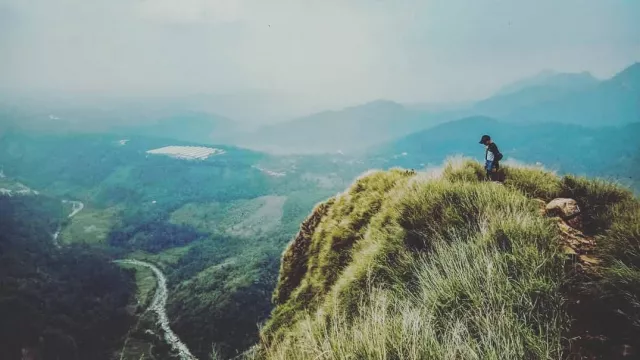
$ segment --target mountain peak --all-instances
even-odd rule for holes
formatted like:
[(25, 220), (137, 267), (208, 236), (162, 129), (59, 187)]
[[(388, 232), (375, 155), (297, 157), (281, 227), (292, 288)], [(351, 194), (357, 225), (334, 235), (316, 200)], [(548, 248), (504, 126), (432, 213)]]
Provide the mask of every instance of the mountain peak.
[(636, 62), (629, 66), (618, 73), (611, 78), (611, 81), (616, 82), (624, 81), (625, 82), (640, 83), (640, 62)]
[(394, 101), (385, 99), (376, 99), (378, 100), (371, 101), (366, 103), (352, 108), (356, 108), (379, 109), (391, 109), (396, 110), (405, 108), (404, 107), (404, 106)]
[(594, 86), (598, 83), (598, 79), (593, 76), (590, 72), (586, 71), (571, 73), (558, 72), (554, 70), (546, 69), (533, 76), (516, 81), (501, 88), (495, 95), (506, 95), (518, 92), (527, 88), (536, 87), (548, 87), (557, 89), (574, 90), (583, 90)]

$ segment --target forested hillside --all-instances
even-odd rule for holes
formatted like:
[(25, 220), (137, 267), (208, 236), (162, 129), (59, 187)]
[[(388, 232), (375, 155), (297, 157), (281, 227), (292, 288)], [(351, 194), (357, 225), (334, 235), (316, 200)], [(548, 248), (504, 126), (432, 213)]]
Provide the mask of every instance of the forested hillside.
[(51, 237), (61, 221), (67, 216), (60, 200), (42, 196), (0, 196), (0, 310), (0, 359), (68, 359), (72, 360), (95, 359), (111, 359), (133, 322), (133, 314), (127, 308), (133, 298), (134, 286), (132, 273), (126, 272), (110, 262), (112, 254), (82, 246), (71, 246), (58, 249)]
[[(359, 171), (321, 157), (276, 157), (231, 147), (216, 147), (221, 151), (205, 160), (188, 160), (161, 155), (147, 154), (149, 150), (170, 146), (195, 145), (174, 140), (139, 137), (122, 138), (109, 135), (38, 135), (10, 132), (0, 139), (0, 165), (4, 173), (43, 193), (56, 195), (62, 199), (81, 201), (85, 207), (72, 218), (64, 221), (58, 240), (64, 251), (75, 249), (81, 244), (89, 245), (88, 250), (116, 252), (120, 257), (144, 260), (157, 265), (168, 279), (169, 297), (167, 308), (172, 328), (199, 358), (207, 358), (214, 343), (224, 356), (236, 354), (256, 342), (258, 333), (257, 323), (266, 319), (271, 309), (270, 295), (275, 285), (281, 251), (297, 230), (306, 213), (319, 201), (337, 192)], [(152, 320), (145, 318), (133, 334), (132, 342), (141, 346), (128, 346), (123, 353), (124, 358), (137, 360), (142, 356), (166, 356), (166, 349), (144, 345), (151, 339), (145, 335), (145, 326), (155, 331)], [(144, 311), (148, 301), (150, 282), (143, 269), (133, 267), (137, 274), (139, 311)]]

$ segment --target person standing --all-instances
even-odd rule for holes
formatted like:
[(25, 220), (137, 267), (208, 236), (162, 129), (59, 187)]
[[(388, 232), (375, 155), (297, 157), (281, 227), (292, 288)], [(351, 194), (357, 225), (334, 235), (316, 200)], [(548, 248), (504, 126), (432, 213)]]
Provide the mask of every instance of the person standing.
[(497, 173), (500, 167), (499, 162), (503, 157), (499, 150), (497, 145), (493, 141), (489, 135), (483, 135), (479, 143), (485, 146), (485, 167), (487, 178), (493, 181), (497, 181)]

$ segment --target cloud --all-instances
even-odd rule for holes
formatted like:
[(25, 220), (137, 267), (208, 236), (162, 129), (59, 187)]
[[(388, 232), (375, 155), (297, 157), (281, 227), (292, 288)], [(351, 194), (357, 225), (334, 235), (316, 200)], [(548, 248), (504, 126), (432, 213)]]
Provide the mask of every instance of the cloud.
[(207, 22), (220, 23), (228, 23), (238, 21), (242, 19), (242, 14), (243, 2), (239, 0), (183, 0), (179, 1), (171, 0), (143, 0), (138, 2), (134, 5), (135, 11), (139, 13), (142, 18), (157, 21), (169, 23), (203, 23)]
[(600, 2), (539, 0), (534, 2), (522, 0), (442, 1), (314, 0), (0, 0), (0, 77), (4, 88), (26, 91), (42, 90), (52, 92), (114, 94), (129, 96), (161, 94), (234, 93), (258, 89), (304, 96), (318, 103), (354, 103), (381, 98), (403, 101), (454, 101), (482, 98), (505, 83), (550, 68), (562, 71), (591, 71), (600, 76), (609, 76), (634, 61), (640, 60), (640, 25), (632, 16), (640, 11), (640, 3), (620, 1)]

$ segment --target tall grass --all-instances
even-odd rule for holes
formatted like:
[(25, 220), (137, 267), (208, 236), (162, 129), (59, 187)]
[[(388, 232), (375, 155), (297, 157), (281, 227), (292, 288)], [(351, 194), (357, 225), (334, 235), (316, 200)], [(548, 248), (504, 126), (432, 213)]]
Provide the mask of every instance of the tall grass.
[(503, 171), (505, 172), (505, 186), (521, 191), (526, 195), (530, 197), (548, 201), (560, 196), (562, 190), (560, 178), (555, 174), (538, 167), (512, 167), (506, 166)]
[[(383, 290), (370, 283), (370, 287), (363, 289), (356, 313), (352, 314), (337, 307), (331, 308), (328, 316), (309, 314), (291, 330), (286, 340), (266, 349), (265, 356), (270, 359), (515, 359), (532, 358), (545, 359), (560, 358), (562, 332), (568, 324), (561, 311), (562, 299), (557, 290), (562, 278), (558, 274), (558, 262), (554, 252), (549, 249), (541, 253), (524, 243), (526, 237), (521, 237), (512, 244), (516, 251), (531, 254), (521, 257), (492, 244), (491, 235), (479, 235), (474, 239), (457, 239), (453, 242), (437, 241), (431, 254), (416, 257), (413, 264), (418, 280), (402, 290)], [(506, 228), (521, 229), (533, 236), (548, 237), (546, 225), (529, 219), (523, 224), (504, 224)]]
[[(537, 168), (505, 167), (507, 178), (504, 186), (482, 181), (484, 174), (480, 164), (464, 160), (451, 162), (443, 168), (438, 178), (398, 172), (378, 173), (359, 179), (318, 221), (308, 252), (296, 262), (296, 255), (290, 252), (283, 259), (304, 268), (300, 283), (289, 298), (281, 298), (272, 318), (262, 332), (263, 340), (251, 357), (266, 359), (563, 359), (571, 323), (565, 300), (566, 283), (573, 281), (559, 250), (559, 230), (551, 220), (540, 216), (538, 199), (547, 201), (559, 196), (574, 197), (583, 209), (587, 229), (603, 243), (600, 255), (606, 260), (600, 277), (588, 284), (597, 296), (609, 296), (626, 314), (630, 324), (640, 325), (639, 281), (640, 235), (640, 204), (625, 190), (607, 183), (572, 177), (561, 177)], [(331, 247), (346, 240), (349, 247)], [(315, 247), (329, 252), (311, 251)], [(289, 249), (297, 248), (294, 240)], [(611, 310), (603, 304), (603, 312)]]
[(605, 261), (599, 276), (593, 280), (596, 286), (592, 289), (587, 289), (591, 296), (598, 298), (601, 306), (607, 309), (612, 309), (616, 317), (623, 318), (611, 325), (614, 333), (621, 338), (621, 342), (633, 343), (640, 339), (640, 202), (627, 198), (623, 198), (616, 205), (606, 210), (599, 220), (608, 222), (608, 229), (598, 237), (598, 256)]
[(319, 306), (323, 300), (321, 296), (327, 294), (336, 282), (341, 271), (351, 263), (354, 244), (364, 236), (371, 218), (382, 208), (384, 203), (389, 201), (388, 194), (398, 183), (404, 183), (414, 172), (396, 169), (386, 172), (373, 172), (358, 179), (348, 191), (317, 207), (309, 218), (304, 222), (300, 232), (284, 253), (281, 268), (295, 270), (295, 275), (288, 271), (281, 271), (280, 278), (274, 298), (278, 305), (265, 329), (269, 336), (279, 336), (280, 325), (293, 320), (298, 316), (300, 309), (310, 309)]

